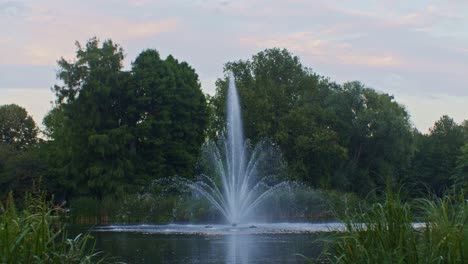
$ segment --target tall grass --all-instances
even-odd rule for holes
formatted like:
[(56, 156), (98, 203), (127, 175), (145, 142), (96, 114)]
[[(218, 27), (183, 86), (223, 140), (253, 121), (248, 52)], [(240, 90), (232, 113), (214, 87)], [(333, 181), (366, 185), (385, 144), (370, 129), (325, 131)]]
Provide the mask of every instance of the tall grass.
[(99, 253), (95, 253), (94, 246), (89, 235), (84, 236), (80, 235), (72, 239), (68, 239), (64, 231), (64, 226), (60, 220), (61, 209), (47, 202), (43, 193), (35, 195), (27, 195), (25, 204), (27, 205), (21, 213), (17, 211), (11, 192), (7, 198), (5, 207), (0, 205), (3, 211), (0, 216), (0, 263), (99, 263), (104, 260)]
[(462, 263), (468, 263), (468, 206), (462, 196), (446, 196), (442, 198), (420, 199), (410, 202), (403, 201), (398, 194), (388, 192), (385, 196), (383, 201), (376, 203), (365, 209), (360, 208), (348, 211), (342, 217), (346, 227), (346, 231), (338, 235), (326, 253), (330, 262), (337, 263)]

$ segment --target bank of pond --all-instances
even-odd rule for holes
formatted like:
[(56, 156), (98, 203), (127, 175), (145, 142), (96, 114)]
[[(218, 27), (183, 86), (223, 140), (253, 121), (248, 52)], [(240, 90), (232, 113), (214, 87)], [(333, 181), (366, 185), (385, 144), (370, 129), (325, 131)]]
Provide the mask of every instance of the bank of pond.
[[(141, 207), (135, 205), (120, 203), (126, 210), (133, 208), (138, 211), (123, 214), (124, 210), (105, 206), (105, 201), (97, 202), (83, 199), (80, 207), (71, 203), (70, 207), (53, 205), (44, 193), (27, 194), (21, 207), (15, 203), (12, 195), (3, 203), (0, 219), (0, 263), (113, 263), (117, 262), (138, 263), (190, 263), (204, 261), (217, 263), (327, 263), (468, 263), (468, 204), (462, 195), (451, 194), (440, 198), (434, 197), (422, 199), (405, 200), (398, 194), (387, 192), (371, 203), (341, 194), (329, 194), (326, 198), (323, 192), (317, 191), (304, 201), (295, 200), (303, 208), (304, 204), (320, 197), (322, 203), (312, 204), (306, 213), (291, 209), (288, 214), (297, 216), (301, 222), (338, 220), (346, 228), (340, 231), (326, 232), (269, 233), (253, 232), (210, 235), (202, 234), (152, 234), (148, 232), (95, 232), (96, 225), (108, 225), (118, 223), (131, 223), (131, 215), (135, 213), (135, 223), (149, 223), (163, 205), (159, 204), (157, 208), (147, 208), (153, 200), (149, 200), (147, 204), (137, 200)], [(187, 220), (214, 222), (219, 215), (202, 214), (203, 202), (193, 205), (185, 216)], [(91, 215), (92, 210), (84, 211), (85, 200), (89, 206), (94, 205), (109, 212), (119, 212), (121, 218), (115, 218), (114, 214)], [(173, 212), (170, 217), (182, 217)], [(275, 217), (288, 216), (277, 213)], [(146, 213), (148, 218), (140, 218)]]

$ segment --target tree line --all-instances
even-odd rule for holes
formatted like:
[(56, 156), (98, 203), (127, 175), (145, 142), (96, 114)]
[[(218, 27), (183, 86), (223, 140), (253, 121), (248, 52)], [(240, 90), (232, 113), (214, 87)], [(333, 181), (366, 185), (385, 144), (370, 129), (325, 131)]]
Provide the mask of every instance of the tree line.
[(122, 47), (108, 39), (101, 43), (94, 37), (82, 47), (78, 42), (75, 60), (59, 59), (57, 79), (59, 83), (52, 88), (56, 98), (53, 108), (42, 121), (45, 127), (40, 138), (38, 128), (25, 109), (14, 104), (0, 106), (0, 193), (3, 198), (10, 189), (20, 194), (39, 181), (61, 201), (81, 196), (105, 197), (137, 192), (155, 180), (176, 175), (189, 178), (194, 177), (201, 147), (206, 140), (220, 136), (225, 130), (225, 104), (228, 71), (234, 73), (240, 97), (246, 137), (255, 142), (267, 137), (278, 145), (288, 166), (288, 178), (319, 188), (353, 192), (365, 195), (389, 184), (404, 186), (412, 195), (432, 191), (439, 195), (447, 189), (455, 187), (467, 189), (468, 167), (468, 120), (458, 124), (449, 116), (442, 116), (426, 134), (417, 131), (412, 124), (407, 110), (390, 95), (376, 91), (357, 81), (339, 84), (302, 65), (299, 58), (284, 49), (268, 49), (255, 54), (250, 59), (229, 62), (224, 65), (225, 75), (216, 81), (216, 93), (212, 96), (203, 94), (198, 76), (193, 68), (185, 62), (180, 62), (171, 55), (163, 59), (156, 50), (145, 50), (134, 60), (130, 70), (124, 70), (122, 64), (124, 56)]

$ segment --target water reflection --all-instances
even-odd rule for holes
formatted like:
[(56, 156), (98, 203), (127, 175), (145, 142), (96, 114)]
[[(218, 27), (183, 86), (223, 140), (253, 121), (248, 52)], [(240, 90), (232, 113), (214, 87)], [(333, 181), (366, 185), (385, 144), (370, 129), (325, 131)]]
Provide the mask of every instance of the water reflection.
[[(250, 247), (245, 245), (251, 244), (252, 239), (250, 235), (243, 235), (242, 240), (243, 244), (239, 243), (241, 239), (239, 238), (237, 234), (233, 234), (226, 237), (228, 246), (227, 263), (249, 263), (250, 249)], [(240, 246), (244, 245), (244, 247)]]
[(207, 236), (197, 235), (174, 235), (131, 233), (124, 232), (96, 232), (92, 234), (97, 240), (97, 247), (112, 256), (116, 256), (115, 261), (123, 261), (129, 263), (245, 263), (306, 263), (303, 259), (294, 254), (300, 253), (310, 257), (317, 256), (321, 249), (315, 242), (317, 235), (309, 234), (276, 234), (272, 235), (254, 234), (211, 235)]

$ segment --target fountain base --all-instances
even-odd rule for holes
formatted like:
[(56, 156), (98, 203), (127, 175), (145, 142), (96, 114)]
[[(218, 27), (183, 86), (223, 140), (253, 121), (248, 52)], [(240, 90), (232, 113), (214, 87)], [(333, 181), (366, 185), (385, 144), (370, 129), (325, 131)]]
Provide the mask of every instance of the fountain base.
[(181, 224), (157, 225), (123, 225), (101, 226), (92, 228), (92, 231), (99, 232), (124, 232), (150, 234), (169, 234), (204, 235), (220, 235), (243, 234), (290, 234), (311, 233), (337, 231), (345, 231), (345, 225), (341, 223), (252, 223), (249, 225), (244, 226), (236, 224), (235, 228), (231, 225), (221, 225), (215, 224), (205, 225), (189, 224), (185, 225)]

